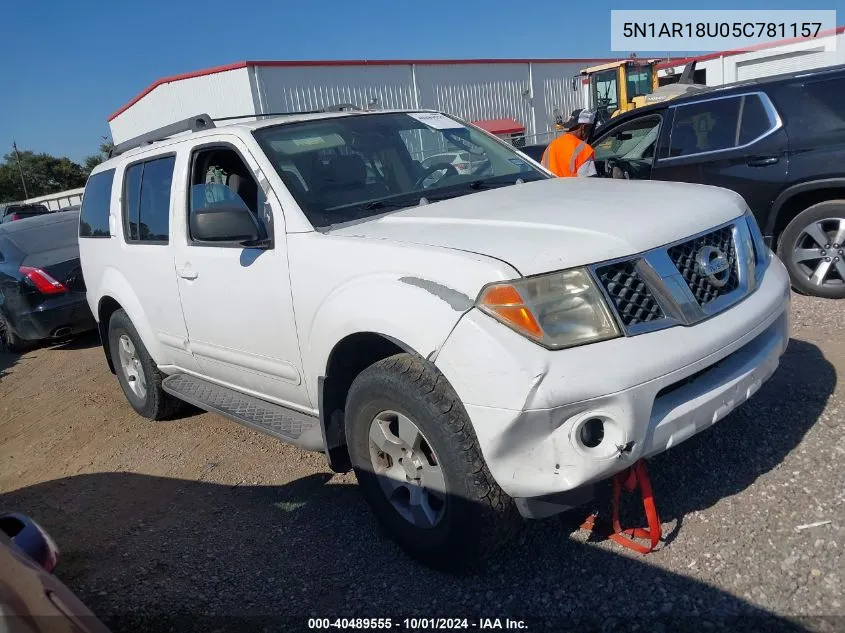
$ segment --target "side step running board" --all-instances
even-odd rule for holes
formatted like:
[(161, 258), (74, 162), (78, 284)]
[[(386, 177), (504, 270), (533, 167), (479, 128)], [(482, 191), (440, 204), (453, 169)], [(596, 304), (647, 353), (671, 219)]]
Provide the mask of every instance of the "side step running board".
[(318, 418), (265, 401), (187, 374), (174, 374), (162, 380), (162, 387), (167, 393), (207, 411), (217, 413), (254, 429), (271, 435), (283, 441), (307, 450), (324, 451), (322, 435)]

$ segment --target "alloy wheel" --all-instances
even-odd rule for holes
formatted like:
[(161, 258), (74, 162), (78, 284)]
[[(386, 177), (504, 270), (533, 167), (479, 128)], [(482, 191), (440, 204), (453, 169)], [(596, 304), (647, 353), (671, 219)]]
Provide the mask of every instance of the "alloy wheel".
[(382, 490), (394, 508), (403, 518), (419, 528), (428, 529), (434, 528), (442, 519), (446, 508), (446, 487), (442, 469), (433, 449), (417, 425), (406, 416), (395, 411), (386, 410), (375, 416), (370, 425), (369, 434), (370, 458)]
[(845, 218), (826, 218), (812, 223), (804, 227), (797, 240), (793, 249), (792, 256), (793, 262), (800, 271), (807, 276), (808, 280), (815, 285), (832, 287), (845, 285)]
[(118, 341), (119, 346), (118, 351), (121, 367), (128, 384), (133, 393), (141, 400), (146, 399), (147, 389), (146, 380), (141, 362), (134, 345), (129, 336), (125, 334), (121, 334)]

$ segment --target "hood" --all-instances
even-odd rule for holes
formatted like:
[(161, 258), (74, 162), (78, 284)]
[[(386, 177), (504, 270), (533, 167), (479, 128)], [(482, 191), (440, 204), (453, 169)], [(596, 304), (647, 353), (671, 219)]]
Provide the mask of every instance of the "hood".
[(505, 187), (411, 208), (330, 230), (329, 235), (381, 239), (474, 252), (503, 260), (525, 276), (594, 263), (638, 253), (687, 237), (742, 215), (747, 206), (737, 193), (716, 187), (678, 183), (587, 178), (546, 180)]

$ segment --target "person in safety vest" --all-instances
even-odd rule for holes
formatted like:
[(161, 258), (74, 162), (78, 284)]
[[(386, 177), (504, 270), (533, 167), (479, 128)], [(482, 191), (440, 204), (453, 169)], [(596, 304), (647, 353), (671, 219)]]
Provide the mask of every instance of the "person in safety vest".
[(562, 124), (565, 133), (552, 141), (546, 149), (542, 157), (542, 164), (553, 173), (560, 177), (582, 177), (595, 176), (597, 173), (594, 162), (594, 149), (585, 141), (589, 137), (595, 123), (595, 112), (585, 109), (573, 110), (569, 120)]

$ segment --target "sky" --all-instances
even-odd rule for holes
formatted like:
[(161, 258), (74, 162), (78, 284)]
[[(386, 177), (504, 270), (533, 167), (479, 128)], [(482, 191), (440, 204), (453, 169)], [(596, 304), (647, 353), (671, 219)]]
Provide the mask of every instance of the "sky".
[[(66, 156), (79, 161), (96, 152), (102, 136), (109, 133), (107, 117), (158, 78), (243, 60), (307, 60), (312, 59), (620, 57), (610, 50), (610, 8), (675, 9), (684, 6), (676, 0), (630, 6), (555, 0), (462, 0), (455, 2), (411, 2), (407, 0), (252, 0), (245, 2), (214, 0), (146, 0), (139, 2), (88, 0), (44, 0), (32, 2), (8, 2), (3, 8), (3, 54), (0, 66), (0, 156), (10, 151), (13, 139), (19, 148)], [(709, 9), (801, 9), (801, 3), (782, 0), (709, 0), (699, 6)], [(830, 2), (811, 8), (832, 9), (838, 3)]]

